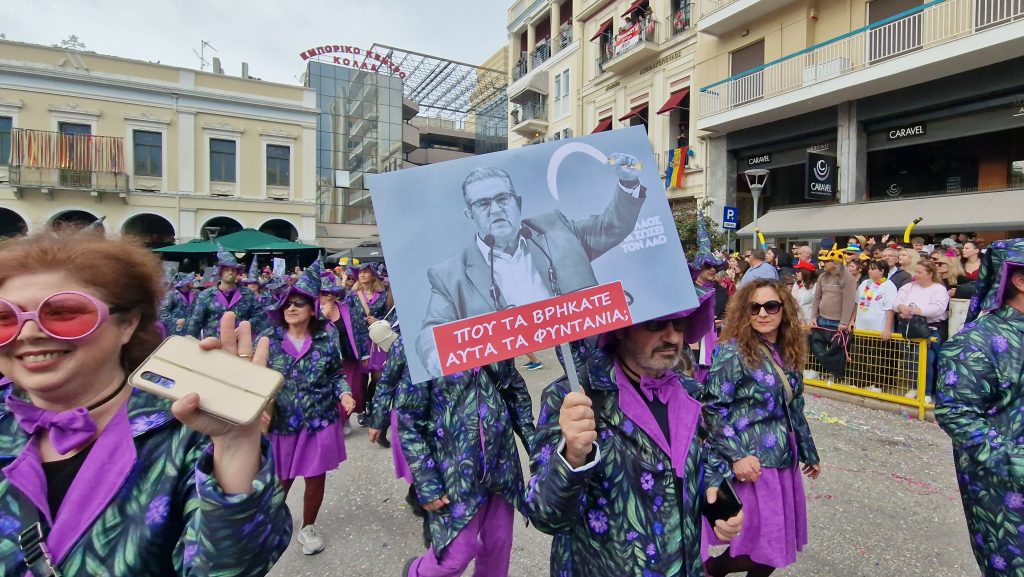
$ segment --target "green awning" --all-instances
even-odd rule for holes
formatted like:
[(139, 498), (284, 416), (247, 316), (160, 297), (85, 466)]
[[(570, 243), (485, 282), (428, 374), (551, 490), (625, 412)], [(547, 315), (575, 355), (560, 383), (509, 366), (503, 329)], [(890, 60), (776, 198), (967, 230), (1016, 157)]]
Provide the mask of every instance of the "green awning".
[(240, 231), (222, 236), (216, 238), (216, 242), (222, 245), (230, 252), (249, 252), (254, 247), (283, 242), (289, 242), (284, 239), (249, 228), (245, 228)]
[(247, 248), (247, 252), (283, 252), (305, 250), (322, 250), (320, 246), (306, 244), (295, 242), (278, 240), (280, 241), (256, 246)]
[(213, 243), (199, 239), (194, 239), (185, 243), (154, 249), (153, 252), (166, 253), (216, 253), (218, 249), (216, 245)]

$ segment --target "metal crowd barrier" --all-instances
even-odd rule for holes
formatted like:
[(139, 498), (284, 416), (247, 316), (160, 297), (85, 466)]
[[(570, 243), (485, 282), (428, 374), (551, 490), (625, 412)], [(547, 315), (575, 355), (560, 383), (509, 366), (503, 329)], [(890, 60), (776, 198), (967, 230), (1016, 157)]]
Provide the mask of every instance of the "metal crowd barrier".
[[(855, 329), (845, 373), (842, 379), (836, 379), (824, 369), (809, 349), (804, 375), (804, 383), (808, 385), (917, 408), (918, 418), (924, 420), (927, 410), (934, 407), (925, 403), (928, 339), (905, 339), (900, 335), (894, 333), (889, 341), (883, 341), (879, 332)], [(904, 395), (911, 389), (918, 391), (917, 398), (909, 398)]]

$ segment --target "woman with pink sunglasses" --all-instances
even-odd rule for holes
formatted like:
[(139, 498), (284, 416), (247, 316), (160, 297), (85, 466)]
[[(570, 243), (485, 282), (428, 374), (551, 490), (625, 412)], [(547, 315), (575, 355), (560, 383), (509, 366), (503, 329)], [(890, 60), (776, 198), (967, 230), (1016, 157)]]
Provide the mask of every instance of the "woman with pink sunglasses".
[[(199, 396), (192, 394), (174, 403), (126, 386), (128, 376), (159, 345), (157, 306), (163, 293), (159, 264), (152, 254), (134, 242), (106, 240), (96, 233), (45, 233), (6, 242), (0, 254), (0, 372), (13, 381), (11, 394), (0, 403), (0, 481), (0, 552), (0, 574), (85, 576), (99, 573), (140, 576), (200, 573), (265, 576), (290, 541), (292, 523), (272, 466), (268, 444), (262, 440), (259, 421), (247, 426), (232, 426), (199, 412)], [(265, 341), (254, 349), (248, 322), (235, 329), (233, 312), (221, 321), (221, 339), (209, 338), (198, 345), (206, 349), (218, 348), (266, 364), (268, 351)]]

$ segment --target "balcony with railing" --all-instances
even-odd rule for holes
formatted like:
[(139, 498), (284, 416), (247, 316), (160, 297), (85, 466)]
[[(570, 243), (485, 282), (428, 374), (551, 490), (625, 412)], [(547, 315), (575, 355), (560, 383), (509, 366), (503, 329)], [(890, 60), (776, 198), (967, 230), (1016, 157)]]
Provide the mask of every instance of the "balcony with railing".
[(754, 22), (788, 4), (795, 0), (702, 0), (702, 8), (698, 31), (717, 36), (732, 30), (736, 30), (744, 25)]
[(539, 44), (530, 56), (531, 69), (535, 69), (546, 61), (551, 57), (551, 48), (550, 41), (546, 40), (543, 44)]
[(510, 112), (510, 124), (513, 131), (522, 136), (529, 137), (546, 132), (548, 124), (547, 117), (547, 109), (544, 104), (537, 102), (532, 102), (515, 106)]
[(560, 49), (565, 49), (569, 47), (572, 43), (573, 39), (572, 30), (571, 26), (562, 29), (559, 35), (558, 40)]
[(512, 76), (513, 82), (521, 78), (527, 74), (529, 69), (527, 60), (523, 59), (518, 62), (512, 69)]
[(1024, 0), (935, 0), (923, 5), (726, 79), (701, 88), (698, 129), (719, 132), (740, 129), (904, 87), (911, 81), (914, 85), (1024, 55)]
[(692, 13), (693, 3), (686, 3), (681, 8), (674, 10), (671, 16), (667, 19), (666, 28), (667, 32), (666, 41), (676, 37), (688, 30), (692, 30), (695, 24), (692, 18)]
[(660, 51), (658, 33), (659, 29), (658, 22), (652, 18), (645, 18), (628, 28), (615, 34), (612, 57), (604, 62), (600, 69), (617, 74), (621, 74), (656, 58)]
[(11, 153), (9, 167), (9, 183), (15, 187), (50, 189), (79, 189), (92, 191), (94, 196), (103, 191), (128, 192), (128, 177), (125, 164), (123, 138), (63, 133), (15, 128), (11, 130)]

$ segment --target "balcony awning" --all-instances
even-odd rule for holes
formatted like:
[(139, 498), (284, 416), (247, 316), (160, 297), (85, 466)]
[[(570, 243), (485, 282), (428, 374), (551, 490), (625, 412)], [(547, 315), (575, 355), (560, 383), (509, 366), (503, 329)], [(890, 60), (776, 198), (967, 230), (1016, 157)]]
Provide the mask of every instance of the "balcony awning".
[[(894, 233), (902, 230), (916, 217), (924, 217), (914, 230), (923, 233), (965, 230), (978, 231), (1008, 231), (1019, 230), (1024, 222), (1024, 189), (1014, 189), (980, 193), (932, 196), (901, 200), (842, 204), (786, 209), (772, 209), (758, 220), (763, 235), (771, 237), (828, 237), (843, 236), (848, 233), (869, 234)], [(754, 224), (750, 223), (738, 232), (738, 236), (752, 236)]]
[(627, 15), (631, 14), (645, 2), (648, 0), (635, 0), (629, 7), (622, 15), (624, 17)]
[(647, 102), (639, 105), (635, 106), (625, 115), (618, 120), (623, 121), (628, 120), (633, 117), (638, 115), (646, 109), (648, 106)]
[(669, 113), (672, 109), (679, 108), (681, 103), (689, 93), (689, 88), (686, 88), (677, 92), (673, 93), (667, 101), (657, 112), (658, 115)]
[(606, 118), (602, 119), (592, 132), (591, 134), (594, 134), (606, 131), (610, 129), (612, 124), (612, 118)]
[(591, 41), (597, 40), (599, 38), (612, 26), (612, 20), (608, 20), (599, 28), (597, 32), (590, 40)]

